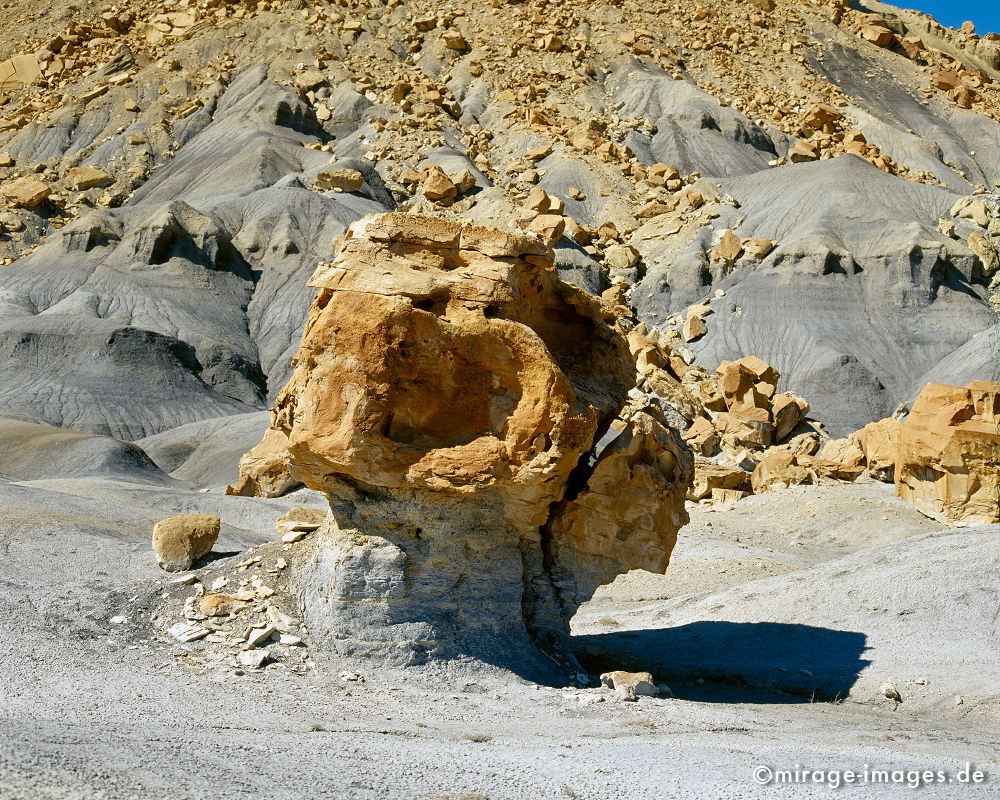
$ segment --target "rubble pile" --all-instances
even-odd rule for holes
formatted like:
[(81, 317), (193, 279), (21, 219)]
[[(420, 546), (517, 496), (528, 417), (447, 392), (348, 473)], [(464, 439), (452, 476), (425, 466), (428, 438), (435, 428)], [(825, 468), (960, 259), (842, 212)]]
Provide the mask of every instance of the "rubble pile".
[(278, 541), (250, 548), (235, 563), (231, 560), (199, 567), (196, 571), (184, 573), (165, 581), (152, 621), (169, 641), (182, 643), (184, 660), (194, 668), (230, 670), (237, 673), (254, 672), (276, 664), (292, 673), (306, 672), (314, 667), (308, 648), (308, 630), (301, 618), (294, 595), (290, 591), (289, 574), (298, 552), (294, 543), (312, 534), (326, 514), (325, 510), (305, 507), (291, 509), (276, 525)]
[(865, 466), (816, 456), (827, 437), (821, 426), (807, 418), (809, 403), (794, 393), (776, 391), (780, 374), (762, 359), (752, 356), (720, 364), (714, 374), (690, 364), (665, 341), (655, 340), (639, 327), (628, 335), (640, 377), (629, 401), (632, 408), (654, 408), (684, 431), (683, 438), (695, 456), (695, 475), (687, 499), (706, 502), (734, 502), (748, 495), (795, 485), (857, 480), (865, 471)]

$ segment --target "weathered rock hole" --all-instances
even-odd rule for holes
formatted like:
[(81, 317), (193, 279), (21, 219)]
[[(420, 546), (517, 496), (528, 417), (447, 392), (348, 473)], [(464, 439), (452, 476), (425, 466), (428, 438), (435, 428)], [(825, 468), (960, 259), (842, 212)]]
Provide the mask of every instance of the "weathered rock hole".
[(520, 400), (522, 392), (517, 373), (519, 364), (510, 349), (501, 341), (484, 337), (461, 337), (454, 341), (435, 318), (431, 327), (415, 324), (407, 337), (396, 349), (388, 365), (389, 374), (395, 377), (389, 393), (389, 409), (382, 427), (383, 435), (394, 442), (426, 450), (460, 446), (486, 435), (499, 435)]

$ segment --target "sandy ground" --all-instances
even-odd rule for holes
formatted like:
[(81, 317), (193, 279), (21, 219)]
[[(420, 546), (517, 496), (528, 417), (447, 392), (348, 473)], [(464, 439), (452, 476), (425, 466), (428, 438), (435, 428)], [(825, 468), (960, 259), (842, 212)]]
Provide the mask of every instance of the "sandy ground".
[[(150, 624), (151, 604), (168, 579), (156, 569), (147, 541), (151, 522), (166, 512), (212, 510), (227, 522), (216, 550), (227, 555), (204, 569), (219, 569), (239, 560), (244, 549), (273, 538), (273, 520), (289, 505), (316, 500), (306, 493), (278, 501), (236, 499), (169, 488), (131, 487), (116, 481), (85, 479), (59, 483), (0, 484), (0, 632), (0, 671), (0, 798), (6, 800), (135, 798), (491, 798), (683, 798), (826, 797), (831, 789), (823, 784), (760, 785), (754, 781), (755, 768), (948, 770), (956, 774), (968, 761), (993, 774), (1000, 733), (993, 699), (952, 708), (850, 694), (836, 702), (816, 702), (789, 682), (769, 685), (751, 679), (762, 667), (758, 651), (743, 681), (682, 674), (672, 696), (625, 703), (606, 690), (538, 686), (470, 664), (455, 664), (446, 672), (422, 670), (342, 681), (335, 666), (318, 660), (300, 674), (278, 661), (259, 671), (235, 670), (201, 658), (198, 643), (181, 645)], [(608, 658), (608, 642), (594, 644), (593, 635), (640, 633), (651, 621), (641, 611), (660, 603), (688, 604), (763, 581), (784, 580), (911, 537), (918, 541), (936, 527), (890, 496), (887, 486), (800, 489), (754, 498), (727, 510), (695, 509), (668, 577), (629, 575), (603, 590), (577, 617), (581, 658)], [(977, 785), (937, 784), (922, 788), (922, 797), (996, 797), (996, 782)], [(912, 792), (905, 782), (853, 787), (853, 797), (896, 797)], [(642, 656), (652, 664), (680, 657), (653, 644)], [(636, 657), (636, 648), (618, 638), (622, 660)], [(815, 608), (788, 611), (808, 620)]]

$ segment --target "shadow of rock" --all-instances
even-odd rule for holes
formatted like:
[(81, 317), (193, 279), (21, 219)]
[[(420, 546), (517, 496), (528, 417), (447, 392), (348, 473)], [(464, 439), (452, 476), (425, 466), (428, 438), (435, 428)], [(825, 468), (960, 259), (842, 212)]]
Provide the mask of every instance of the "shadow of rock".
[(793, 703), (818, 701), (827, 702), (845, 698), (861, 672), (870, 662), (861, 658), (866, 648), (866, 634), (796, 624), (699, 621), (678, 627), (573, 636), (572, 646), (581, 663), (593, 674), (615, 669), (649, 670), (659, 680), (668, 683), (677, 698), (707, 702)]
[(241, 550), (232, 551), (229, 550), (225, 551), (212, 551), (201, 558), (195, 561), (190, 570), (195, 570), (204, 568), (217, 561), (241, 555), (245, 552)]

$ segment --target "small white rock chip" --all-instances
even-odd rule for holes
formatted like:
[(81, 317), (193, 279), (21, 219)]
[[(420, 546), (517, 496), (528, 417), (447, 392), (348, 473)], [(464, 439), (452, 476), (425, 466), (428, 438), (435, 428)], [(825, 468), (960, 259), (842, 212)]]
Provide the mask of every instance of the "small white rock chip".
[(270, 605), (265, 612), (270, 622), (280, 631), (286, 633), (297, 630), (299, 626), (293, 618)]
[(902, 698), (901, 695), (894, 685), (887, 683), (881, 686), (880, 690), (883, 695), (887, 698), (898, 702), (902, 702)]
[(297, 542), (304, 538), (312, 532), (311, 530), (293, 530), (286, 533), (280, 538), (283, 543), (290, 543)]
[(279, 635), (279, 642), (281, 645), (292, 646), (298, 645), (302, 643), (302, 638), (291, 634), (283, 633)]
[(112, 624), (125, 624), (127, 621), (127, 617), (123, 615), (117, 615), (110, 618), (109, 622)]
[(196, 580), (196, 573), (187, 573), (170, 579), (168, 583), (178, 585), (188, 585), (193, 584)]
[(242, 666), (254, 669), (259, 669), (266, 663), (269, 657), (269, 652), (265, 649), (254, 649), (242, 651), (238, 654), (238, 661)]
[(248, 644), (254, 647), (270, 638), (277, 630), (271, 625), (267, 625), (262, 627), (257, 627), (251, 628), (246, 640)]
[(172, 636), (182, 642), (190, 642), (205, 637), (211, 632), (202, 626), (184, 622), (178, 622), (171, 626), (168, 631)]

